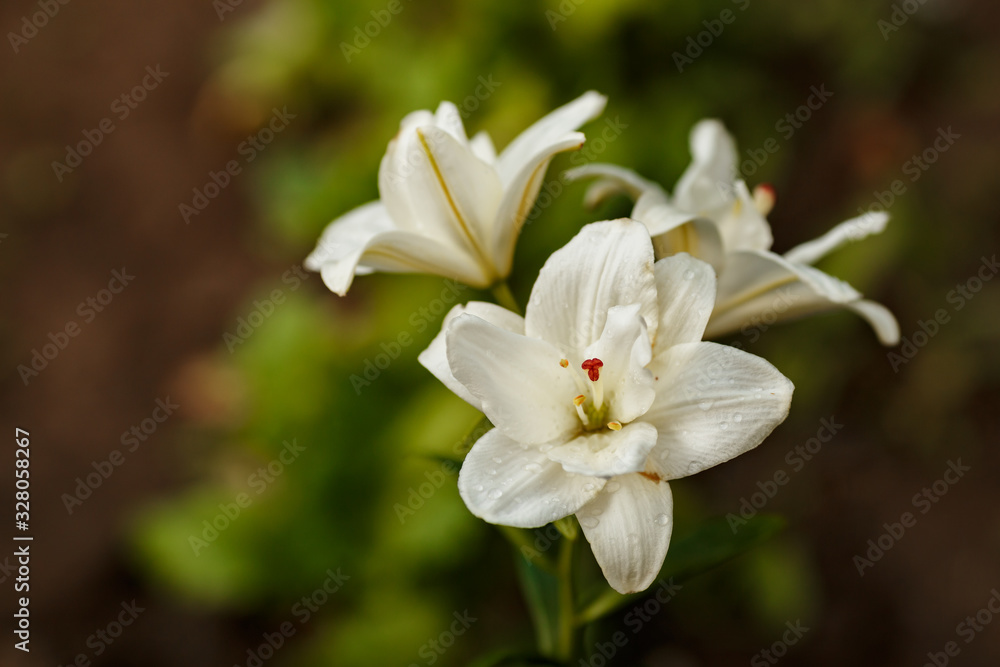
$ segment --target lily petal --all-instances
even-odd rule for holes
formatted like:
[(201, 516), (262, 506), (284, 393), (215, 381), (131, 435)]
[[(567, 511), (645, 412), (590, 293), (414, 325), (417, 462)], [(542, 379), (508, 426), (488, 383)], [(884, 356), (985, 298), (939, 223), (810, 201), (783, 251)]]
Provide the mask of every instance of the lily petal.
[(619, 431), (606, 430), (587, 433), (546, 452), (548, 458), (560, 464), (569, 473), (606, 478), (645, 470), (648, 455), (657, 442), (657, 429), (648, 423), (636, 422), (626, 425)]
[(720, 121), (708, 118), (696, 124), (690, 134), (690, 147), (692, 162), (679, 180), (673, 195), (673, 202), (676, 207), (712, 219), (719, 219), (731, 203), (732, 195), (726, 190), (736, 179), (737, 154), (734, 141)]
[(640, 313), (646, 321), (649, 336), (653, 339), (658, 321), (655, 284), (653, 274), (653, 251), (648, 232), (642, 224), (628, 219), (587, 224), (568, 244), (551, 255), (541, 270), (526, 309), (525, 330), (528, 336), (542, 339), (561, 347), (568, 353), (580, 353), (600, 338), (605, 326), (608, 310), (615, 305), (640, 304)]
[(883, 232), (889, 219), (888, 213), (873, 211), (841, 223), (819, 238), (803, 243), (784, 253), (784, 257), (790, 262), (811, 265), (832, 251), (850, 242), (860, 240), (870, 235)]
[(570, 182), (592, 177), (599, 178), (588, 187), (584, 202), (588, 208), (594, 208), (608, 197), (619, 194), (625, 194), (635, 201), (648, 191), (658, 192), (662, 201), (666, 202), (666, 195), (658, 185), (644, 178), (634, 171), (615, 165), (604, 163), (594, 163), (568, 170), (564, 174), (564, 178)]
[(609, 309), (605, 326), (600, 339), (588, 347), (582, 356), (587, 359), (598, 358), (604, 363), (600, 374), (610, 411), (607, 419), (626, 423), (631, 422), (646, 412), (655, 397), (652, 375), (646, 368), (652, 358), (652, 347), (646, 331), (645, 321), (640, 314), (639, 303), (626, 306), (616, 306)]
[(655, 262), (654, 269), (658, 299), (659, 325), (654, 349), (661, 351), (675, 345), (701, 341), (706, 326), (711, 316), (716, 296), (716, 279), (711, 265), (683, 253)]
[(725, 270), (719, 278), (718, 297), (714, 311), (705, 333), (706, 337), (713, 338), (737, 331), (746, 326), (757, 326), (763, 314), (772, 316), (772, 321), (783, 320), (845, 307), (863, 316), (874, 329), (883, 344), (890, 345), (898, 343), (898, 325), (889, 310), (866, 305), (858, 306), (863, 296), (847, 283), (810, 266), (793, 263), (774, 253), (758, 251), (744, 251), (730, 254)]
[(390, 218), (381, 202), (376, 201), (363, 205), (332, 222), (324, 231), (315, 250), (307, 259), (305, 265), (309, 270), (320, 271), (324, 282), (332, 291), (342, 296), (348, 291), (355, 275), (378, 270), (389, 272), (422, 272), (451, 277), (471, 285), (485, 287), (489, 284), (478, 264), (460, 249), (439, 241), (398, 229)]
[(441, 330), (426, 349), (419, 354), (418, 361), (451, 390), (478, 410), (482, 411), (481, 401), (476, 397), (460, 382), (453, 376), (447, 356), (446, 332), (450, 323), (456, 318), (464, 313), (468, 313), (496, 326), (513, 333), (523, 335), (525, 322), (521, 316), (495, 304), (474, 301), (466, 304), (459, 304), (452, 308), (444, 319)]
[(508, 187), (522, 171), (525, 164), (533, 161), (538, 154), (543, 153), (553, 154), (558, 151), (549, 150), (550, 146), (563, 143), (568, 135), (585, 123), (595, 118), (603, 111), (607, 101), (606, 97), (594, 91), (588, 91), (575, 100), (554, 110), (521, 133), (502, 151), (497, 160), (497, 168), (503, 184)]
[(565, 472), (561, 465), (550, 460), (536, 447), (525, 448), (494, 428), (477, 441), (465, 459), (458, 478), (458, 488), (462, 498), (473, 514), (491, 523), (524, 528), (534, 528), (574, 513), (598, 494), (605, 485), (604, 479)]
[(580, 423), (572, 401), (579, 392), (570, 373), (560, 365), (563, 354), (550, 343), (510, 332), (466, 312), (449, 323), (446, 333), (446, 353), (452, 373), (481, 404), (483, 412), (503, 434), (521, 443), (540, 444), (564, 438), (580, 427)]
[(642, 591), (650, 586), (660, 571), (669, 546), (673, 525), (673, 499), (668, 483), (630, 473), (610, 480), (601, 493), (577, 513), (582, 529), (609, 584), (619, 593), (626, 594)]
[(656, 378), (657, 398), (642, 419), (658, 427), (659, 441), (649, 458), (663, 479), (674, 479), (691, 475), (731, 459), (757, 446), (788, 415), (793, 389), (792, 383), (764, 359), (732, 347), (706, 342), (675, 345), (653, 359), (650, 369)]
[(526, 161), (510, 183), (505, 187), (493, 231), (493, 260), (498, 268), (500, 275), (507, 275), (510, 270), (517, 238), (534, 206), (544, 179), (545, 174), (552, 157), (559, 152), (579, 149), (583, 145), (584, 135), (580, 133), (569, 133), (562, 141), (550, 144)]
[(480, 131), (473, 137), (469, 143), (470, 148), (475, 156), (484, 162), (491, 165), (495, 164), (497, 157), (495, 147), (489, 134), (485, 131)]
[(774, 242), (769, 223), (756, 207), (753, 197), (744, 181), (738, 180), (732, 186), (732, 194), (733, 200), (729, 212), (718, 221), (718, 226), (726, 252), (745, 250), (769, 250)]

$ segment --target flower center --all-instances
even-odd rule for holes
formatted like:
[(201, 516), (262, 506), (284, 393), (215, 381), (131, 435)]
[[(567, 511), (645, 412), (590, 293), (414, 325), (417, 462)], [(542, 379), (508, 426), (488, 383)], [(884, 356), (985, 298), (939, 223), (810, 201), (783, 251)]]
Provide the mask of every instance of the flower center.
[(617, 421), (606, 422), (609, 405), (604, 400), (603, 380), (601, 376), (601, 369), (604, 365), (603, 361), (597, 358), (592, 358), (582, 362), (581, 366), (582, 370), (586, 371), (589, 382), (585, 382), (574, 369), (570, 368), (569, 361), (565, 359), (560, 360), (560, 366), (569, 370), (581, 393), (572, 400), (584, 428), (589, 431), (597, 430), (605, 426), (613, 430), (621, 430), (622, 424)]

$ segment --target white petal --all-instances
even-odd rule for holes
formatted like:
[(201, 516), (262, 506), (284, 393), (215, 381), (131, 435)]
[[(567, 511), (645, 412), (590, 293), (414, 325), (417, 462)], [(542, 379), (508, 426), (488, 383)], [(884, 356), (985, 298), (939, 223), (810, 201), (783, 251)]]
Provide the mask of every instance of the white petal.
[(705, 336), (711, 338), (722, 336), (749, 327), (769, 326), (775, 322), (845, 307), (857, 312), (866, 318), (876, 331), (882, 341), (893, 340), (898, 334), (892, 333), (899, 329), (890, 313), (882, 308), (859, 305), (863, 296), (848, 284), (813, 267), (801, 264), (793, 264), (775, 253), (745, 251), (728, 255), (726, 267), (719, 279), (718, 296), (712, 318), (707, 326)]
[(585, 198), (585, 205), (589, 208), (597, 207), (607, 197), (618, 194), (625, 194), (635, 201), (639, 199), (647, 190), (657, 191), (662, 199), (666, 202), (666, 195), (658, 185), (645, 179), (634, 171), (610, 164), (600, 163), (594, 163), (568, 170), (564, 174), (564, 178), (570, 182), (586, 178), (599, 177), (588, 189)]
[(578, 149), (583, 144), (584, 136), (579, 133), (569, 133), (562, 141), (546, 145), (543, 149), (528, 160), (510, 183), (506, 184), (494, 227), (492, 244), (493, 250), (493, 260), (501, 277), (509, 274), (517, 238), (534, 206), (544, 179), (545, 174), (552, 157), (558, 152)]
[(545, 454), (552, 460), (560, 464), (567, 472), (606, 478), (645, 470), (649, 453), (657, 443), (657, 429), (648, 423), (636, 422), (624, 426), (619, 432), (608, 429), (584, 434), (563, 445), (551, 449)]
[(655, 425), (659, 432), (659, 442), (649, 457), (657, 472), (666, 480), (691, 475), (728, 460), (757, 446), (788, 415), (793, 389), (792, 383), (764, 359), (732, 347), (706, 342), (675, 345), (653, 359), (650, 369), (656, 378), (657, 398), (643, 420)]
[(642, 591), (650, 586), (660, 571), (669, 546), (673, 523), (673, 503), (669, 485), (665, 482), (645, 477), (639, 474), (629, 474), (610, 480), (599, 495), (576, 513), (582, 528), (608, 583), (619, 593), (626, 594)]
[(476, 261), (459, 248), (409, 232), (397, 230), (380, 202), (372, 202), (352, 211), (330, 224), (321, 237), (316, 248), (306, 261), (306, 268), (320, 272), (327, 287), (342, 296), (347, 292), (355, 276), (375, 270), (390, 272), (414, 272), (429, 273), (453, 278), (477, 287), (489, 286), (484, 281), (482, 270)]
[(866, 319), (875, 332), (881, 344), (885, 346), (893, 346), (899, 343), (900, 337), (900, 331), (898, 323), (895, 317), (884, 305), (868, 300), (863, 299), (846, 304), (847, 308), (857, 313)]
[(431, 165), (438, 179), (438, 183), (446, 198), (451, 213), (465, 235), (472, 238), (476, 247), (485, 256), (489, 257), (494, 224), (503, 194), (503, 189), (494, 168), (474, 155), (471, 150), (460, 144), (449, 134), (437, 128), (427, 127), (417, 130), (431, 159)]
[(646, 412), (655, 397), (652, 376), (645, 368), (652, 359), (652, 351), (644, 320), (641, 315), (639, 303), (626, 306), (616, 306), (609, 309), (605, 326), (600, 339), (586, 349), (582, 357), (586, 359), (597, 358), (605, 364), (600, 370), (600, 377), (603, 383), (605, 400), (609, 405), (608, 419), (626, 423), (631, 422)]
[(509, 185), (522, 170), (524, 165), (533, 160), (536, 155), (543, 152), (554, 154), (548, 147), (563, 142), (569, 134), (588, 121), (597, 117), (603, 110), (607, 101), (606, 97), (594, 91), (590, 91), (575, 100), (553, 111), (532, 125), (512, 141), (500, 154), (497, 161), (497, 167), (504, 185)]
[[(680, 253), (686, 253), (697, 259), (708, 263), (718, 275), (725, 267), (726, 257), (721, 236), (715, 223), (705, 218), (694, 218), (661, 232), (651, 231), (655, 258), (660, 259)], [(661, 229), (670, 224), (674, 224), (681, 218), (675, 217), (671, 220), (661, 220), (655, 224), (655, 228)], [(661, 207), (655, 211), (663, 211), (666, 207)]]
[(428, 347), (418, 357), (419, 362), (452, 391), (482, 412), (481, 401), (469, 392), (467, 388), (453, 376), (447, 357), (446, 332), (450, 323), (461, 314), (470, 313), (496, 326), (516, 334), (524, 334), (524, 322), (522, 317), (500, 306), (490, 303), (473, 301), (466, 304), (459, 304), (452, 308), (444, 319), (441, 330)]
[(446, 352), (453, 376), (480, 400), (484, 414), (507, 436), (521, 443), (539, 444), (563, 438), (579, 428), (580, 422), (572, 400), (579, 393), (569, 370), (559, 365), (563, 355), (553, 346), (544, 341), (512, 333), (466, 312), (457, 317), (449, 324), (446, 334)]
[(461, 497), (473, 514), (491, 523), (526, 528), (538, 527), (574, 513), (597, 495), (604, 486), (605, 479), (567, 473), (560, 465), (550, 460), (536, 447), (527, 448), (503, 435), (498, 429), (494, 428), (477, 441), (467, 456), (459, 474), (458, 487)]
[(580, 352), (599, 339), (604, 329), (608, 309), (618, 305), (640, 304), (640, 312), (646, 321), (650, 338), (654, 337), (657, 324), (656, 293), (652, 267), (653, 253), (647, 229), (640, 223), (625, 219), (587, 224), (568, 244), (551, 255), (539, 273), (526, 309), (526, 335), (545, 339), (568, 353)]
[(434, 118), (434, 125), (449, 134), (461, 144), (464, 145), (468, 143), (467, 137), (459, 110), (453, 103), (446, 101), (442, 101), (439, 105)]
[(726, 253), (742, 250), (769, 250), (773, 242), (770, 226), (765, 217), (758, 211), (753, 198), (744, 181), (735, 181), (732, 187), (733, 200), (729, 211), (717, 221), (718, 226)]
[(659, 325), (654, 347), (658, 352), (678, 344), (700, 341), (713, 310), (716, 294), (716, 278), (711, 266), (686, 254), (679, 254), (655, 262), (654, 269), (658, 297)]
[(469, 145), (474, 155), (484, 162), (491, 165), (495, 164), (497, 158), (495, 147), (489, 134), (484, 131), (479, 131), (471, 140)]
[[(380, 166), (378, 181), (381, 200), (398, 228), (460, 249), (480, 265), (481, 283), (492, 284), (496, 278), (491, 262), (482, 247), (483, 228), (492, 225), (492, 216), (486, 213), (488, 206), (498, 206), (500, 192), (493, 169), (480, 161), (445, 131), (427, 125), (403, 129), (390, 144)], [(443, 171), (439, 160), (446, 165)]]
[(674, 192), (674, 203), (678, 208), (713, 219), (732, 202), (732, 195), (729, 188), (735, 180), (737, 156), (734, 141), (720, 121), (709, 119), (698, 122), (690, 133), (690, 148), (692, 155), (692, 162), (679, 180)]
[(832, 251), (849, 242), (860, 240), (872, 234), (881, 233), (886, 227), (889, 217), (885, 212), (873, 212), (842, 222), (821, 237), (799, 245), (784, 254), (785, 259), (791, 262), (811, 265)]

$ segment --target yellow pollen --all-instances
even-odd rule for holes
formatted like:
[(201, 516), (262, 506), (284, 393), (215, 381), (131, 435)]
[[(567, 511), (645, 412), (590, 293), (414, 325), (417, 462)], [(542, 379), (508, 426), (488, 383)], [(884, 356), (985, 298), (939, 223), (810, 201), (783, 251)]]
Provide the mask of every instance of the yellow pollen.
[(561, 359), (559, 363), (561, 367), (566, 368), (569, 366), (569, 361), (566, 359)]
[(610, 429), (615, 431), (619, 431), (622, 429), (622, 425), (620, 422), (616, 421), (612, 421), (607, 424)]
[(579, 395), (573, 399), (574, 405), (579, 406), (580, 406), (586, 401), (586, 397), (583, 395)]

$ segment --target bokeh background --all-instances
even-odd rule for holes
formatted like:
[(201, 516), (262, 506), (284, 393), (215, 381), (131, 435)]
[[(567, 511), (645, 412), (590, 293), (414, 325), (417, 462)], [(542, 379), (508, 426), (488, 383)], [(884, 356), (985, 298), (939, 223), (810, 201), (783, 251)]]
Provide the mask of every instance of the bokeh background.
[[(687, 584), (639, 633), (614, 614), (587, 638), (596, 643), (623, 629), (631, 638), (610, 665), (770, 665), (763, 653), (796, 621), (810, 629), (779, 660), (786, 665), (919, 665), (954, 640), (957, 665), (994, 665), (1000, 656), (1000, 618), (969, 635), (957, 626), (984, 608), (1000, 583), (1000, 417), (1000, 288), (989, 280), (970, 298), (954, 296), (998, 251), (1000, 8), (982, 1), (710, 3), (590, 0), (534, 3), (298, 0), (53, 3), (41, 29), (24, 27), (45, 3), (17, 0), (0, 7), (3, 28), (0, 243), (3, 424), (30, 430), (32, 442), (31, 656), (13, 650), (8, 628), (0, 652), (3, 665), (67, 665), (81, 658), (105, 665), (315, 665), (464, 665), (500, 646), (531, 644), (531, 628), (501, 535), (467, 513), (440, 458), (451, 456), (478, 416), (415, 363), (450, 301), (485, 297), (435, 278), (379, 275), (359, 279), (345, 299), (299, 268), (327, 221), (375, 197), (378, 162), (402, 115), (449, 98), (461, 107), (469, 132), (487, 129), (499, 147), (552, 108), (594, 88), (611, 98), (604, 116), (584, 128), (592, 140), (581, 153), (557, 157), (549, 172), (551, 203), (527, 226), (518, 247), (513, 290), (524, 300), (544, 259), (589, 221), (628, 214), (626, 200), (583, 210), (584, 185), (561, 182), (564, 169), (590, 160), (621, 163), (670, 188), (688, 162), (687, 132), (703, 116), (724, 119), (748, 161), (773, 137), (780, 149), (742, 168), (749, 185), (773, 183), (775, 250), (786, 250), (879, 201), (898, 178), (906, 188), (887, 206), (893, 218), (885, 234), (842, 249), (820, 265), (893, 309), (914, 355), (894, 364), (860, 318), (838, 312), (731, 339), (774, 362), (798, 387), (790, 417), (760, 448), (728, 464), (674, 484), (678, 534), (706, 519), (732, 513), (780, 469), (791, 476), (763, 508), (790, 521), (781, 536)], [(854, 560), (908, 510), (917, 522), (861, 577)], [(40, 374), (24, 380), (17, 370), (71, 321), (81, 328)], [(68, 174), (52, 168), (106, 117), (115, 128)], [(817, 434), (824, 418), (844, 427), (797, 471), (785, 456)], [(915, 506), (914, 498), (958, 461), (971, 469), (932, 504)], [(182, 211), (232, 159), (240, 168), (196, 216)], [(66, 500), (116, 449), (124, 461), (79, 504)], [(80, 308), (124, 268), (134, 279), (98, 311)], [(154, 415), (157, 399), (180, 406), (140, 442), (122, 436)], [(811, 96), (813, 86), (833, 93), (797, 127), (781, 123)], [(98, 638), (133, 599), (144, 610), (112, 642)], [(923, 171), (912, 163), (948, 128), (960, 136)], [(12, 625), (14, 575), (0, 551), (4, 628)], [(290, 118), (266, 145), (246, 144), (278, 110)], [(127, 112), (119, 100), (158, 67), (164, 73)], [(241, 498), (246, 506), (215, 536), (204, 527)], [(259, 647), (285, 623), (294, 630), (271, 657)], [(949, 318), (931, 337), (913, 336), (941, 308)], [(465, 612), (478, 620), (451, 641), (441, 635)], [(430, 641), (454, 644), (439, 654)], [(0, 510), (10, 526), (12, 501)]]

